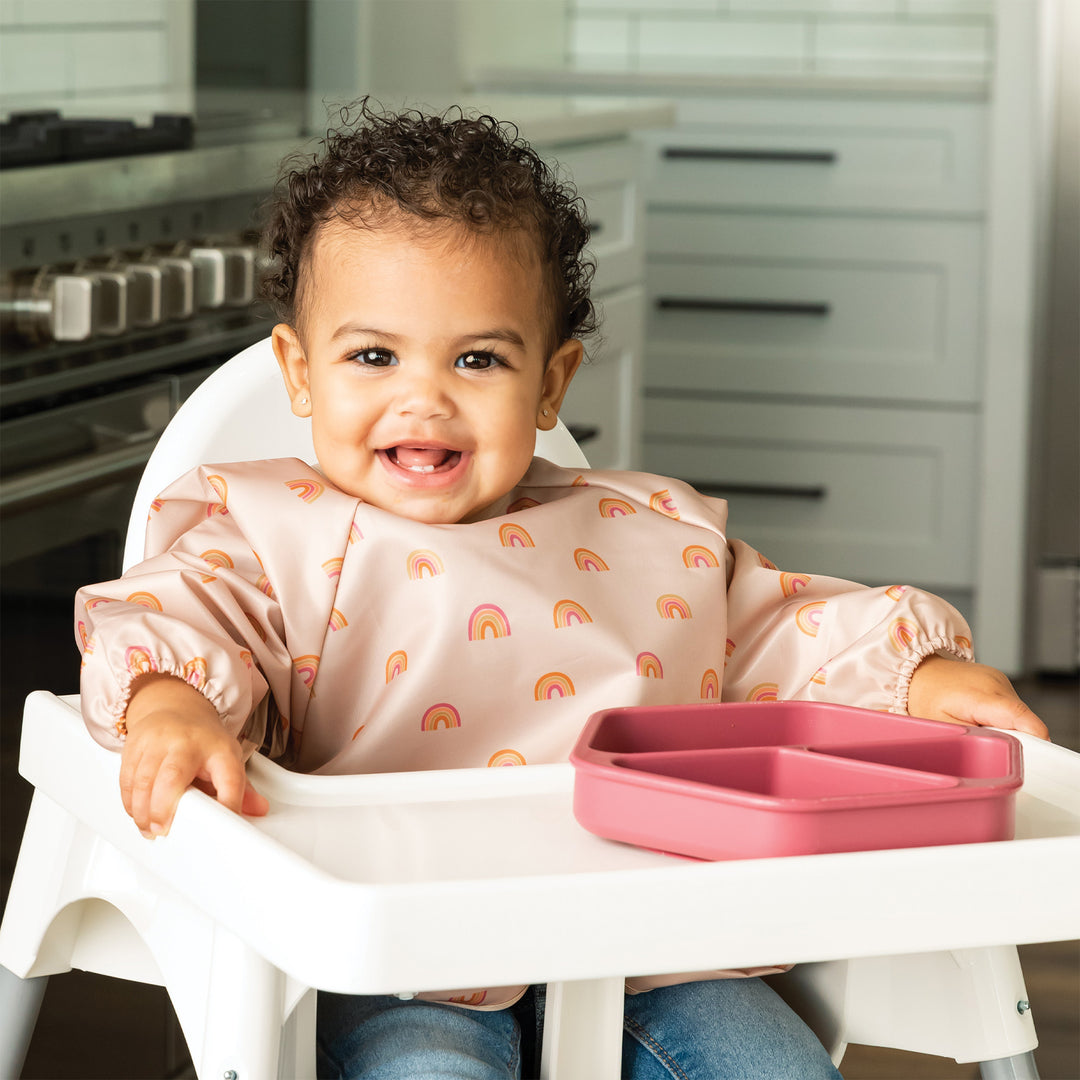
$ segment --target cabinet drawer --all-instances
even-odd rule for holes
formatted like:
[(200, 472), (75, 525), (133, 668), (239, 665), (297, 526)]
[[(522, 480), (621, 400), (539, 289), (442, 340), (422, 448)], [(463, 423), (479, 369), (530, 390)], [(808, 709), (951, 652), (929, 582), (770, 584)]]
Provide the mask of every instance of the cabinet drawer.
[(973, 412), (909, 410), (697, 400), (672, 396), (645, 398), (644, 468), (686, 480), (704, 492), (730, 500), (730, 534), (755, 546), (782, 568), (837, 576), (866, 583), (906, 583), (940, 587), (966, 587), (974, 582), (974, 554), (976, 417)]
[(647, 204), (785, 208), (802, 210), (980, 213), (984, 205), (985, 106), (977, 102), (948, 103), (870, 102), (815, 98), (803, 100), (731, 97), (689, 99), (678, 103), (678, 128), (642, 133), (647, 150), (645, 184)]
[(739, 391), (963, 403), (977, 401), (979, 390), (979, 342), (982, 229), (971, 222), (658, 211), (649, 217), (648, 301), (646, 386), (690, 390)]
[(582, 149), (573, 148), (550, 154), (551, 158), (559, 165), (561, 173), (571, 179), (585, 203), (593, 233), (588, 249), (597, 262), (597, 272), (593, 284), (594, 293), (610, 292), (640, 281), (644, 271), (643, 230), (644, 209), (638, 175), (640, 167), (640, 147), (627, 139), (607, 145)]
[[(598, 301), (602, 319), (602, 339), (596, 353), (583, 363), (573, 381), (560, 413), (561, 418), (575, 433), (592, 468), (637, 468), (640, 433), (640, 372), (642, 343), (643, 289), (634, 286)], [(593, 433), (586, 439), (579, 432)]]

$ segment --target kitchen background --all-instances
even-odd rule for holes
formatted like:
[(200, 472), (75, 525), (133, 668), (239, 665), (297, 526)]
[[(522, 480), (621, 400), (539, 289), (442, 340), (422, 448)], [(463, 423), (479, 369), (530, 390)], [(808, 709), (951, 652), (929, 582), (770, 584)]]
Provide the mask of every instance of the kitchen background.
[[(257, 257), (246, 232), (280, 155), (326, 125), (327, 106), (372, 90), (388, 102), (468, 100), (512, 119), (607, 107), (628, 110), (637, 153), (629, 175), (592, 177), (595, 134), (544, 127), (554, 157), (579, 165), (582, 188), (605, 228), (596, 236), (610, 323), (572, 418), (602, 432), (586, 450), (597, 464), (637, 465), (683, 476), (729, 496), (740, 532), (779, 561), (870, 581), (912, 580), (946, 594), (974, 619), (983, 657), (1011, 671), (1062, 742), (1078, 746), (1076, 670), (1080, 651), (1080, 83), (1065, 57), (1080, 54), (1080, 4), (1070, 0), (239, 0), (0, 0), (0, 107), (5, 115), (55, 109), (65, 117), (134, 119), (138, 135), (193, 139), (186, 170), (170, 154), (0, 171), (0, 388), (2, 632), (0, 714), (3, 891), (6, 896), (29, 792), (15, 773), (21, 701), (30, 688), (76, 689), (77, 659), (69, 627), (73, 585), (115, 572), (132, 484), (157, 430), (208, 370), (267, 331), (266, 313), (248, 303)], [(165, 998), (153, 991), (76, 973), (52, 981), (26, 1076), (172, 1076), (189, 1068)], [(1039, 1023), (1043, 1077), (1080, 1078), (1076, 946), (1025, 956)], [(851, 1052), (847, 1076), (972, 1076), (960, 1066)], [(194, 132), (151, 129), (154, 113), (195, 116)], [(158, 308), (140, 306), (135, 281), (157, 280)], [(116, 273), (126, 278), (130, 313), (117, 325)], [(10, 165), (23, 144), (6, 140), (0, 164)]]

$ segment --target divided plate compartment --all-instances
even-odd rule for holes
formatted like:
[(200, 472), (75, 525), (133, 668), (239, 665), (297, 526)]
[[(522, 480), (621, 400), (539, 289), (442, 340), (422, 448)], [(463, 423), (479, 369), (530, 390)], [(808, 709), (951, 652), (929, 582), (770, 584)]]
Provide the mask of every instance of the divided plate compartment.
[(593, 714), (569, 758), (575, 770), (574, 813), (579, 823), (596, 835), (674, 854), (716, 860), (1007, 840), (1013, 837), (1016, 792), (1022, 784), (1021, 743), (1006, 733), (817, 702), (777, 702), (621, 708)]

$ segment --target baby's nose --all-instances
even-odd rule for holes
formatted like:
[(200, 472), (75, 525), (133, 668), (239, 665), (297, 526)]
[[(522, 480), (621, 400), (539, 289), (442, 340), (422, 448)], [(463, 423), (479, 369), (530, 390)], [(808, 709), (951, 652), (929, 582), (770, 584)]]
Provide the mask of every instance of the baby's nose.
[(424, 371), (418, 371), (409, 374), (400, 384), (396, 410), (402, 415), (415, 416), (424, 419), (441, 417), (450, 415), (453, 410), (453, 404), (449, 389), (445, 384), (446, 380), (436, 373)]

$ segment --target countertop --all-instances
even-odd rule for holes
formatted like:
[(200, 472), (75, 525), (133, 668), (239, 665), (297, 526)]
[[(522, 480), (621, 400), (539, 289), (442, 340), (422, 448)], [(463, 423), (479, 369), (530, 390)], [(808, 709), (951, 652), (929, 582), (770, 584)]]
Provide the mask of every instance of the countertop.
[(491, 68), (478, 77), (478, 85), (494, 92), (510, 90), (525, 94), (552, 93), (627, 95), (641, 94), (654, 96), (723, 93), (740, 93), (759, 96), (784, 95), (807, 95), (925, 99), (986, 99), (990, 91), (989, 77), (978, 75), (929, 75), (893, 74), (855, 69), (813, 73), (753, 73), (719, 69), (714, 72), (629, 71), (588, 69), (541, 70)]
[[(282, 159), (295, 152), (316, 151), (319, 139), (305, 134), (261, 136), (258, 123), (245, 126), (243, 110), (234, 113), (233, 126), (209, 122), (208, 129), (214, 145), (197, 145), (193, 150), (0, 171), (0, 226), (152, 206), (179, 200), (195, 200), (271, 190)], [(449, 101), (404, 102), (440, 109), (452, 104), (491, 113), (499, 119), (517, 124), (523, 136), (542, 150), (621, 138), (637, 128), (663, 126), (674, 121), (674, 107), (666, 102), (640, 97), (529, 95), (495, 91), (475, 93)], [(379, 99), (393, 108), (399, 103), (392, 94)]]

